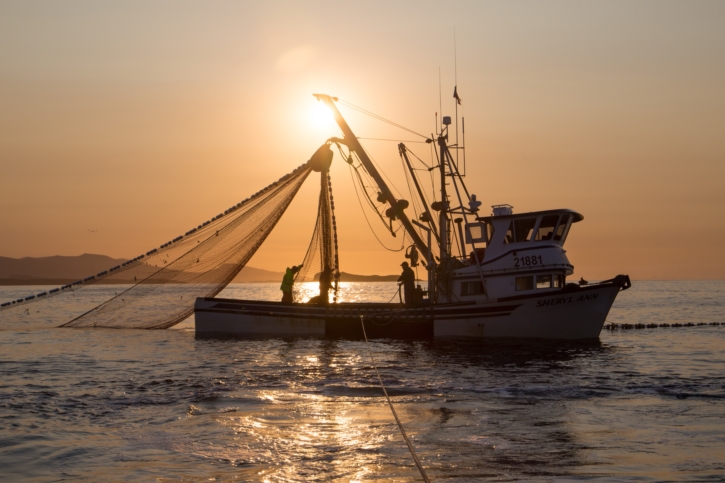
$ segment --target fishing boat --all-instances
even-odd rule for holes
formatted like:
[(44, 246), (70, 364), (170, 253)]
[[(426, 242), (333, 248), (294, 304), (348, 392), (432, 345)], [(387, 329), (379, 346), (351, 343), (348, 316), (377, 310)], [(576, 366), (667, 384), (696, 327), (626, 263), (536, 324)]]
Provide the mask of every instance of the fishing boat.
[(425, 139), (434, 146), (439, 192), (426, 196), (413, 168), (404, 142), (397, 146), (414, 186), (416, 217), (409, 216), (411, 203), (395, 196), (337, 108), (337, 98), (317, 93), (316, 98), (330, 109), (344, 137), (330, 139), (310, 158), (314, 170), (322, 173), (321, 213), (327, 209), (326, 223), (318, 223), (317, 236), (321, 241), (310, 245), (321, 251), (317, 259), (326, 259), (338, 285), (337, 249), (334, 216), (328, 213), (335, 208), (332, 196), (324, 194), (330, 179), (326, 173), (332, 158), (331, 146), (336, 146), (350, 164), (366, 174), (378, 189), (377, 198), (390, 222), (398, 223), (412, 242), (406, 256), (412, 265), (421, 264), (428, 271), (427, 289), (418, 286), (413, 298), (405, 303), (350, 303), (325, 300), (323, 304), (270, 302), (210, 297), (197, 298), (194, 307), (196, 334), (201, 335), (230, 335), (242, 337), (268, 337), (307, 336), (361, 338), (432, 338), (455, 337), (493, 338), (597, 339), (617, 294), (631, 286), (629, 276), (621, 275), (596, 283), (572, 283), (567, 279), (575, 273), (564, 246), (573, 225), (582, 221), (584, 215), (569, 209), (554, 209), (516, 214), (510, 205), (494, 205), (490, 214), (483, 216), (476, 195), (469, 192), (452, 151), (465, 151), (465, 145), (449, 144), (451, 117), (443, 116), (439, 132)]

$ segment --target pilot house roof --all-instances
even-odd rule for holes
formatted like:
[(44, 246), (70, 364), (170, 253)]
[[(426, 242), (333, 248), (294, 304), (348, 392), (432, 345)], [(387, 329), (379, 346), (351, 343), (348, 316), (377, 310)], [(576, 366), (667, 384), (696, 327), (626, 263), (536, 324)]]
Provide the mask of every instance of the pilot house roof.
[(569, 214), (573, 215), (572, 223), (580, 222), (584, 219), (583, 215), (571, 209), (554, 209), (552, 210), (547, 210), (541, 211), (499, 215), (493, 215), (482, 217), (477, 217), (477, 221), (491, 222), (494, 220), (512, 219), (538, 217), (546, 215), (554, 215)]

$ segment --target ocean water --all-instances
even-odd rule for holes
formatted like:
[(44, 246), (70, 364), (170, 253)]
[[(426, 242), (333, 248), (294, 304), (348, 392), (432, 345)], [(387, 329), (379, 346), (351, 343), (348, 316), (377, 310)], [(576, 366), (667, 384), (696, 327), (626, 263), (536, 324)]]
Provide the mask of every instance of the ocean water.
[[(422, 481), (383, 396), (364, 342), (305, 338), (261, 340), (195, 339), (192, 320), (173, 329), (158, 331), (91, 329), (60, 329), (29, 331), (0, 331), (0, 481), (140, 482), (201, 481), (317, 482)], [(725, 481), (725, 326), (709, 326), (603, 331), (599, 343), (563, 343), (500, 341), (371, 341), (370, 346), (385, 384), (431, 481), (463, 482), (474, 481)], [(607, 321), (618, 323), (725, 323), (725, 282), (635, 282), (631, 289), (620, 294)], [(395, 283), (347, 284), (345, 298), (385, 301), (397, 296)], [(278, 284), (244, 284), (231, 287), (222, 295), (260, 299), (277, 299)], [(37, 292), (38, 287), (0, 287), (0, 300)]]

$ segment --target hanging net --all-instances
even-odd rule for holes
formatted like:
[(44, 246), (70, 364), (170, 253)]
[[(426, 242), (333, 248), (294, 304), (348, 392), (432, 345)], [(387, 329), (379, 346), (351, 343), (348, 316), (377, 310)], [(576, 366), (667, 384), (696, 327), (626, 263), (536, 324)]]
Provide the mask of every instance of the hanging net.
[(252, 196), (178, 237), (123, 264), (70, 284), (36, 295), (5, 303), (0, 306), (0, 329), (21, 330), (56, 327), (99, 327), (161, 329), (171, 327), (192, 315), (194, 302), (197, 297), (212, 297), (219, 293), (241, 270), (267, 237), (285, 211), (312, 169), (309, 161)]
[(311, 242), (306, 253), (301, 270), (297, 273), (293, 289), (295, 302), (302, 302), (322, 304), (328, 303), (331, 296), (333, 304), (337, 302), (340, 275), (335, 215), (334, 214), (334, 199), (332, 193), (331, 179), (328, 170), (324, 169), (321, 173), (321, 185), (317, 219)]

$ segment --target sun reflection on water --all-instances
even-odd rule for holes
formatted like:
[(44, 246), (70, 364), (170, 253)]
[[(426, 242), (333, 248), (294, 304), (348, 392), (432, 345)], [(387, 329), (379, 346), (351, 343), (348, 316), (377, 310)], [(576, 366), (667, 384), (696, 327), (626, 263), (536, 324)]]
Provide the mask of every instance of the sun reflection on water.
[[(398, 296), (397, 285), (384, 282), (361, 283), (345, 282), (340, 282), (338, 290), (337, 299), (339, 303), (350, 302), (369, 302), (373, 301), (378, 302), (398, 302)], [(306, 303), (312, 298), (319, 295), (319, 282), (305, 282), (295, 284), (296, 300), (300, 303)], [(377, 290), (376, 297), (371, 298), (371, 293), (370, 286), (374, 286)], [(329, 297), (331, 303), (333, 300), (333, 295), (331, 291)]]
[[(382, 396), (378, 388), (370, 384), (366, 375), (360, 375), (359, 369), (364, 362), (359, 354), (344, 354), (336, 352), (334, 344), (313, 343), (309, 352), (286, 353), (283, 346), (280, 353), (260, 355), (258, 363), (263, 368), (268, 359), (283, 354), (282, 364), (277, 366), (278, 371), (292, 371), (298, 376), (292, 380), (284, 380), (284, 374), (270, 384), (277, 387), (260, 388), (246, 393), (247, 397), (256, 398), (257, 404), (247, 405), (244, 411), (227, 414), (217, 420), (221, 426), (231, 429), (239, 443), (231, 453), (227, 451), (223, 458), (236, 462), (252, 455), (254, 463), (265, 468), (259, 473), (261, 481), (331, 481), (362, 482), (374, 477), (383, 464), (389, 465), (387, 450), (395, 433), (395, 427), (386, 406), (376, 399)], [(410, 467), (403, 465), (393, 471), (398, 474), (398, 480), (406, 480), (411, 476)]]

